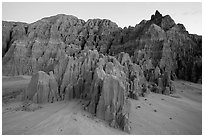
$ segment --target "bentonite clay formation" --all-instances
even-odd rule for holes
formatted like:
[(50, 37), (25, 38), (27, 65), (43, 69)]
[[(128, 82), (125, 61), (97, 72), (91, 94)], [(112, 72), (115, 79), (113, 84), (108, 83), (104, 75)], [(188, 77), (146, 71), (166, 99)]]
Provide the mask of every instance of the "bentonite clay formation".
[[(128, 122), (130, 104), (128, 100), (129, 89), (129, 85), (127, 75), (124, 71), (129, 69), (119, 63), (116, 58), (109, 56), (100, 56), (96, 50), (93, 51), (89, 50), (80, 54), (79, 58), (65, 55), (65, 63), (63, 67), (61, 63), (57, 64), (54, 70), (54, 76), (51, 70), (49, 75), (42, 71), (40, 71), (33, 75), (33, 76), (27, 90), (24, 95), (25, 99), (31, 100), (37, 103), (43, 103), (52, 102), (60, 100), (70, 100), (75, 98), (87, 100), (88, 102), (85, 109), (99, 118), (109, 122), (111, 126), (122, 129), (128, 132), (130, 131), (129, 120)], [(133, 93), (137, 94), (137, 90), (131, 89), (135, 91)], [(64, 70), (61, 69), (64, 67)]]
[(182, 24), (176, 24), (169, 15), (163, 16), (157, 10), (154, 16), (153, 14), (150, 20), (144, 20), (135, 26), (122, 29), (109, 20), (91, 19), (86, 22), (73, 16), (61, 14), (55, 16), (44, 18), (36, 22), (29, 24), (17, 22), (2, 22), (2, 55), (3, 59), (2, 68), (3, 75), (33, 75), (27, 90), (22, 98), (27, 100), (31, 100), (37, 103), (42, 103), (53, 102), (63, 100), (70, 100), (76, 98), (85, 99), (88, 103), (85, 109), (99, 118), (109, 122), (112, 127), (118, 127), (128, 132), (130, 129), (128, 118), (130, 105), (128, 98), (139, 99), (139, 96), (146, 96), (150, 91), (167, 95), (175, 93), (175, 88), (173, 84), (173, 80), (178, 78), (195, 82), (202, 82), (202, 37), (200, 36), (188, 33)]

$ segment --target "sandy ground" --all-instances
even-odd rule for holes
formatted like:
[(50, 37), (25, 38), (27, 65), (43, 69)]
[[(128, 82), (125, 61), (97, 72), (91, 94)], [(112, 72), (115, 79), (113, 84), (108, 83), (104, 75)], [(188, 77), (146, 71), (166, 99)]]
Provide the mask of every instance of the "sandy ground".
[(197, 84), (189, 83), (191, 82), (175, 81), (177, 92), (174, 96), (168, 96), (159, 94), (155, 94), (151, 93), (148, 97), (144, 98), (140, 98), (140, 101), (131, 100), (132, 104), (132, 111), (130, 116), (131, 126), (132, 127), (131, 134), (202, 134), (202, 94), (201, 85)]
[(13, 92), (15, 92), (26, 89), (30, 81), (31, 77), (32, 76), (16, 76), (14, 77), (2, 76), (2, 94), (3, 96), (9, 94)]
[[(34, 105), (30, 112), (22, 110), (23, 103), (14, 98), (22, 91), (21, 89), (25, 90), (30, 80), (30, 76), (20, 76), (22, 77), (15, 78), (3, 77), (2, 82), (2, 93), (3, 98), (2, 107), (2, 134), (128, 134), (117, 129), (111, 128), (107, 123), (93, 116), (84, 110), (83, 107), (84, 102), (80, 100), (65, 101), (41, 105)], [(142, 97), (138, 100), (131, 100), (131, 113), (130, 111), (131, 130), (130, 134), (153, 134), (151, 135), (160, 134), (202, 134), (202, 85), (183, 81), (176, 81), (175, 84), (177, 91), (176, 95), (168, 96), (152, 93), (146, 97)]]

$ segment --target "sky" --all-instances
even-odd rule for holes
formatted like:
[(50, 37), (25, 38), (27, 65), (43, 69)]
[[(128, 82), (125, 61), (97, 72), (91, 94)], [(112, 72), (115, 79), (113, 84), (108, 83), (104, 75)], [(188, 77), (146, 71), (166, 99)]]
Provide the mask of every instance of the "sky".
[(172, 3), (167, 2), (161, 3), (163, 2), (152, 2), (154, 3), (147, 2), (141, 3), (143, 2), (103, 2), (105, 3), (99, 2), (94, 3), (88, 2), (75, 2), (77, 3), (65, 2), (34, 2), (23, 3), (17, 2), (2, 2), (2, 20), (7, 21), (15, 21), (31, 23), (43, 18), (59, 14), (73, 15), (77, 17), (86, 21), (89, 19), (98, 18), (104, 19), (108, 19), (118, 24), (119, 27), (123, 27), (134, 26), (144, 19), (148, 21), (157, 9), (163, 15), (170, 15), (175, 22), (184, 24), (186, 30), (193, 34), (202, 34), (202, 3), (196, 2), (179, 2), (181, 3), (176, 2)]

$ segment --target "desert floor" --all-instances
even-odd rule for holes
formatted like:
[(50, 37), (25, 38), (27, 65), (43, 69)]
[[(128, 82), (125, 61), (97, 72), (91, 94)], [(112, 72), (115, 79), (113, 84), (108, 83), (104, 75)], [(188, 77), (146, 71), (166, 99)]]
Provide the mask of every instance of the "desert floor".
[[(31, 78), (30, 76), (7, 77), (3, 76), (2, 79), (2, 134), (128, 134), (118, 129), (111, 128), (105, 121), (98, 119), (87, 112), (83, 109), (84, 101), (80, 100), (64, 101), (41, 105), (30, 104), (29, 109), (23, 108), (24, 102), (19, 101), (19, 94), (26, 89)], [(131, 100), (131, 113), (130, 111), (131, 130), (130, 134), (202, 134), (202, 85), (183, 81), (174, 81), (177, 92), (175, 95), (169, 96), (152, 93), (146, 97), (142, 97), (138, 100)]]

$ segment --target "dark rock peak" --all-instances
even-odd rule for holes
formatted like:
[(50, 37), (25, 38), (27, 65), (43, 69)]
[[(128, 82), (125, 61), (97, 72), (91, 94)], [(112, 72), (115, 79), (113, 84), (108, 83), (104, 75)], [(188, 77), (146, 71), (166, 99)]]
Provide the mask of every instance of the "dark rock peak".
[(161, 17), (163, 15), (157, 10), (156, 9), (155, 16), (156, 17)]
[(169, 30), (170, 29), (175, 25), (176, 25), (173, 19), (168, 15), (162, 16), (162, 15), (157, 9), (154, 16), (153, 14), (151, 17), (151, 20), (149, 20), (149, 24), (152, 24), (153, 23), (159, 26), (165, 31)]
[(151, 17), (151, 20), (153, 20), (162, 18), (162, 15), (157, 9), (154, 16), (153, 14)]

